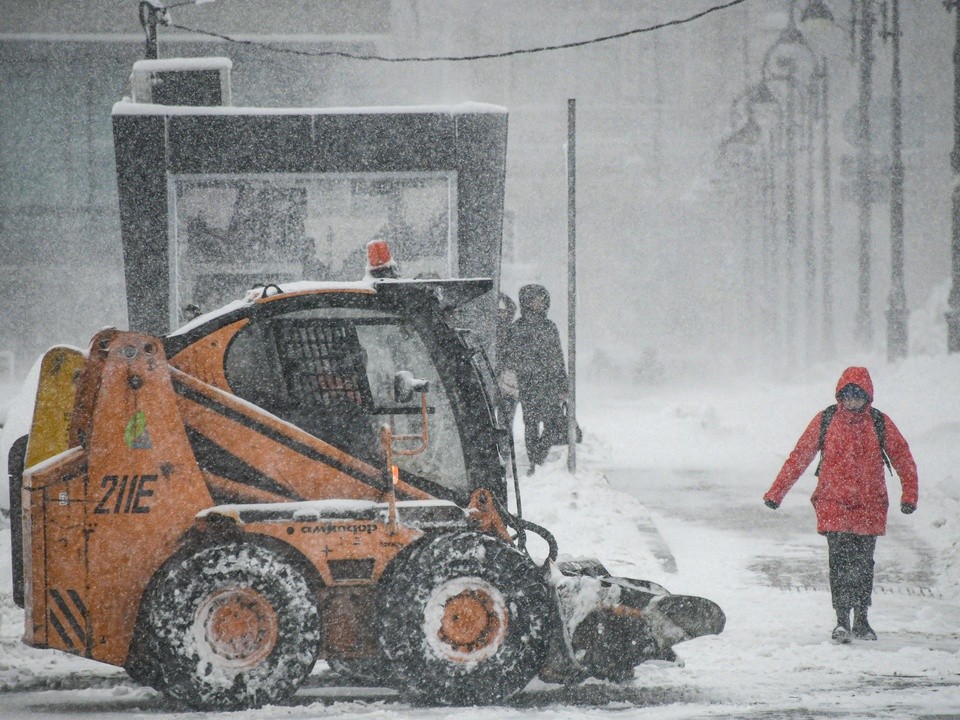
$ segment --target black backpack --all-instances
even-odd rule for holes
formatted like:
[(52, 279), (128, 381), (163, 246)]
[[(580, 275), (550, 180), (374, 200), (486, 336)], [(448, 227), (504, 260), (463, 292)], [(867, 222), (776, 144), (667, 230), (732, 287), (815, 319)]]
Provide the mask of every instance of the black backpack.
[[(870, 411), (875, 431), (877, 435), (883, 460), (888, 470), (892, 473), (891, 464), (885, 449), (885, 419), (883, 413), (875, 408), (871, 407)], [(820, 469), (822, 462), (825, 438), (829, 426), (837, 409), (837, 405), (835, 404), (825, 408), (821, 415), (819, 434), (819, 450), (822, 455), (815, 472), (815, 476), (819, 476)]]

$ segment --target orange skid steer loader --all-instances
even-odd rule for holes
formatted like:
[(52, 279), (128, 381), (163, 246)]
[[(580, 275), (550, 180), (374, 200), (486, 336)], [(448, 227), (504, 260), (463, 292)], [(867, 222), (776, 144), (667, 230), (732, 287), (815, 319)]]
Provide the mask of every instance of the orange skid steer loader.
[[(368, 278), (360, 283), (272, 285), (163, 337), (107, 329), (94, 337), (87, 353), (56, 347), (44, 359), (31, 432), (10, 458), (21, 523), (14, 522), (16, 595), (25, 607), (25, 642), (124, 667), (133, 678), (194, 709), (239, 709), (281, 702), (294, 694), (319, 657), (356, 682), (395, 687), (422, 702), (469, 704), (496, 702), (522, 689), (535, 675), (554, 682), (578, 682), (590, 676), (623, 681), (643, 660), (667, 656), (675, 643), (723, 630), (724, 614), (710, 600), (671, 594), (654, 583), (610, 576), (598, 562), (556, 563), (557, 547), (548, 531), (506, 510), (512, 441), (497, 419), (495, 390), (483, 350), (449, 322), (457, 307), (490, 290), (490, 280), (410, 281)], [(546, 540), (549, 558), (539, 564), (525, 550), (530, 532)]]

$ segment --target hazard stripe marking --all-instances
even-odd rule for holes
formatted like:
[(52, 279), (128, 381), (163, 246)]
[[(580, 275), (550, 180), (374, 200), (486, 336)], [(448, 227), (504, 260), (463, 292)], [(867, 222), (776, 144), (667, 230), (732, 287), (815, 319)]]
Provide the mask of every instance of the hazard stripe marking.
[(49, 611), (49, 616), (50, 622), (66, 646), (73, 649), (76, 646), (51, 608)]
[[(63, 594), (58, 589), (51, 589), (50, 594), (62, 616), (73, 631), (81, 646), (87, 646), (87, 632), (84, 626), (88, 619), (88, 612), (78, 593), (72, 589), (65, 590), (67, 594), (75, 607), (76, 611), (71, 608)], [(65, 627), (52, 608), (49, 610), (52, 624), (66, 644), (71, 648), (75, 646), (69, 637)], [(75, 613), (79, 612), (79, 619)]]
[(85, 620), (88, 618), (89, 613), (78, 593), (73, 589), (68, 589), (67, 593)]

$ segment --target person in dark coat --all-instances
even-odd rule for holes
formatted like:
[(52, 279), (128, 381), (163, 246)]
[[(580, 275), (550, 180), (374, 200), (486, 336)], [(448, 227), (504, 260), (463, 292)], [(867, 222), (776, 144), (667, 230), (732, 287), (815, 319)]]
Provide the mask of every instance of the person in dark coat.
[(519, 394), (516, 372), (510, 368), (507, 360), (513, 323), (516, 313), (517, 305), (509, 296), (500, 292), (497, 314), (496, 341), (497, 380), (500, 397), (500, 406), (502, 426), (508, 430), (512, 430)]
[(524, 436), (530, 467), (528, 474), (532, 474), (536, 466), (544, 462), (551, 445), (555, 444), (564, 425), (563, 404), (566, 400), (568, 384), (563, 352), (557, 327), (547, 316), (550, 300), (548, 291), (541, 285), (532, 284), (521, 287), (518, 296), (521, 316), (512, 324), (506, 357), (506, 367), (515, 372), (524, 422)]
[[(873, 385), (866, 367), (850, 367), (843, 372), (836, 388), (837, 405), (818, 413), (809, 424), (763, 500), (767, 506), (775, 510), (818, 453), (822, 452), (817, 485), (811, 498), (817, 516), (817, 531), (827, 537), (831, 594), (838, 621), (831, 638), (838, 643), (849, 643), (852, 637), (875, 641), (878, 637), (869, 624), (867, 613), (871, 603), (876, 537), (885, 534), (888, 506), (884, 467), (887, 457), (900, 478), (901, 488), (900, 509), (906, 515), (915, 511), (918, 499), (918, 482), (916, 465), (905, 439), (889, 417), (872, 407)], [(853, 612), (852, 629), (850, 619), (851, 608)]]

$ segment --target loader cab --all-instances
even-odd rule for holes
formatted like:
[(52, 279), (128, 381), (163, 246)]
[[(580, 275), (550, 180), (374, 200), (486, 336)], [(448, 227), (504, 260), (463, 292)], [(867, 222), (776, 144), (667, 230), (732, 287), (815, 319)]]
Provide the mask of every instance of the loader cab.
[[(397, 392), (398, 375), (405, 372), (427, 386), (426, 447), (422, 453), (395, 456), (402, 481), (430, 495), (465, 505), (476, 488), (488, 488), (501, 502), (506, 502), (505, 471), (508, 450), (499, 431), (489, 384), (483, 380), (488, 365), (480, 343), (471, 343), (450, 323), (461, 306), (489, 292), (490, 280), (403, 281), (381, 280), (360, 288), (355, 284), (314, 283), (274, 286), (273, 293), (225, 313), (202, 317), (164, 339), (171, 365), (197, 375), (372, 466), (382, 467), (380, 429), (387, 424), (395, 435), (414, 437), (422, 432), (421, 398), (403, 398)], [(222, 372), (212, 372), (211, 355), (218, 357)]]

